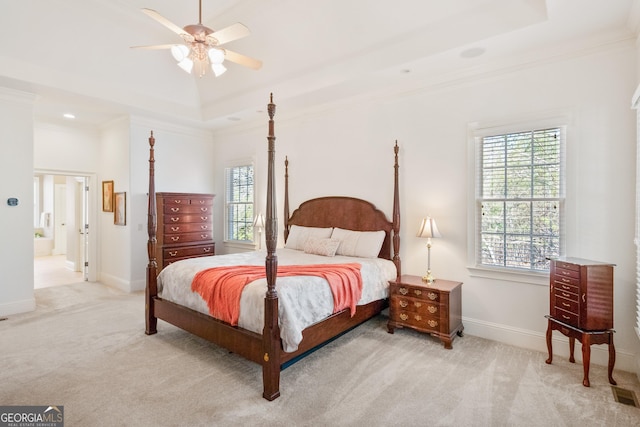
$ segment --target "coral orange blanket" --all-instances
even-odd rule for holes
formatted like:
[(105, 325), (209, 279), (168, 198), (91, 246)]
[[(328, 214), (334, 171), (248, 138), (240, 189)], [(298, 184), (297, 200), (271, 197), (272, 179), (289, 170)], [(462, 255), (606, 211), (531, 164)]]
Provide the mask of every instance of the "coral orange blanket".
[[(238, 322), (240, 307), (240, 299), (242, 291), (247, 284), (255, 280), (266, 277), (266, 271), (264, 266), (243, 265), (239, 266), (218, 267), (202, 270), (195, 275), (191, 287), (194, 292), (198, 292), (207, 303), (210, 313), (214, 317), (235, 326)], [(334, 298), (334, 313), (350, 307), (352, 317), (362, 293), (362, 278), (360, 270), (361, 266), (357, 263), (339, 264), (291, 265), (278, 267), (277, 276), (319, 276), (325, 278), (328, 282)]]

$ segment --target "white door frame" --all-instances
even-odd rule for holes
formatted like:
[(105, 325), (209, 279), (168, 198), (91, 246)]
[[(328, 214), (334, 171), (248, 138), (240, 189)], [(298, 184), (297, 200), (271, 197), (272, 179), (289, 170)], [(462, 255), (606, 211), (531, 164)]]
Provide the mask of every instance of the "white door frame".
[(98, 194), (98, 190), (97, 175), (93, 173), (71, 171), (40, 169), (34, 169), (34, 174), (60, 175), (65, 176), (82, 177), (87, 178), (88, 196), (85, 201), (84, 209), (86, 210), (87, 214), (88, 234), (86, 235), (87, 241), (86, 249), (78, 248), (79, 252), (86, 250), (86, 259), (88, 265), (84, 272), (84, 279), (92, 282), (97, 280), (97, 262), (98, 258), (97, 254), (98, 230), (99, 229), (97, 219), (99, 202), (101, 202), (101, 198)]

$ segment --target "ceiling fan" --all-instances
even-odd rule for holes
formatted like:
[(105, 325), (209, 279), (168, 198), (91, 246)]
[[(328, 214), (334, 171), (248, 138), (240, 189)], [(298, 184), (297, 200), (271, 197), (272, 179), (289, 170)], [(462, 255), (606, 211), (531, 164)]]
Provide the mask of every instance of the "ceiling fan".
[(202, 77), (210, 67), (216, 77), (221, 75), (227, 70), (223, 63), (224, 59), (256, 70), (262, 67), (262, 61), (231, 51), (221, 46), (229, 42), (248, 36), (250, 32), (248, 28), (241, 23), (237, 23), (220, 30), (216, 31), (202, 24), (202, 0), (199, 0), (199, 19), (197, 24), (187, 25), (182, 29), (152, 9), (145, 8), (141, 11), (183, 38), (184, 44), (169, 44), (145, 46), (135, 46), (131, 48), (150, 49), (169, 49), (180, 68), (191, 74), (194, 67), (197, 74)]

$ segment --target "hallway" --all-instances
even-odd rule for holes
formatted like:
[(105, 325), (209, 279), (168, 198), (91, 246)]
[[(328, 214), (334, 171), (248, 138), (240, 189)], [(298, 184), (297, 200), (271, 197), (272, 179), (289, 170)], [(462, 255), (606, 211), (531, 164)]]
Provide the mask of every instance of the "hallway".
[(52, 256), (34, 257), (34, 289), (36, 289), (81, 282), (83, 278), (82, 272), (73, 272), (65, 267), (65, 255), (56, 255)]

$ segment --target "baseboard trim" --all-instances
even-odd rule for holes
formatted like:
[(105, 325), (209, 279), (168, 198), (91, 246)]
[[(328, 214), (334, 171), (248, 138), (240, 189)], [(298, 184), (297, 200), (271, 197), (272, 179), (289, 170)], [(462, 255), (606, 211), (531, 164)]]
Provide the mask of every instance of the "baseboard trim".
[[(541, 332), (517, 328), (506, 325), (488, 322), (463, 316), (464, 333), (470, 335), (506, 344), (541, 352), (545, 360), (548, 356), (546, 340), (546, 332)], [(622, 349), (616, 348), (616, 358), (614, 370), (620, 370), (633, 373), (637, 372), (635, 355)], [(559, 358), (569, 358), (569, 349), (568, 338), (556, 331), (552, 336), (552, 347), (554, 359)], [(608, 366), (608, 345), (591, 345), (591, 364), (603, 366)], [(575, 348), (574, 356), (577, 364), (582, 362), (581, 344), (577, 342)]]
[(0, 317), (4, 317), (8, 316), (27, 312), (34, 311), (36, 307), (35, 296), (31, 296), (33, 297), (26, 299), (12, 302), (8, 303), (0, 304)]

